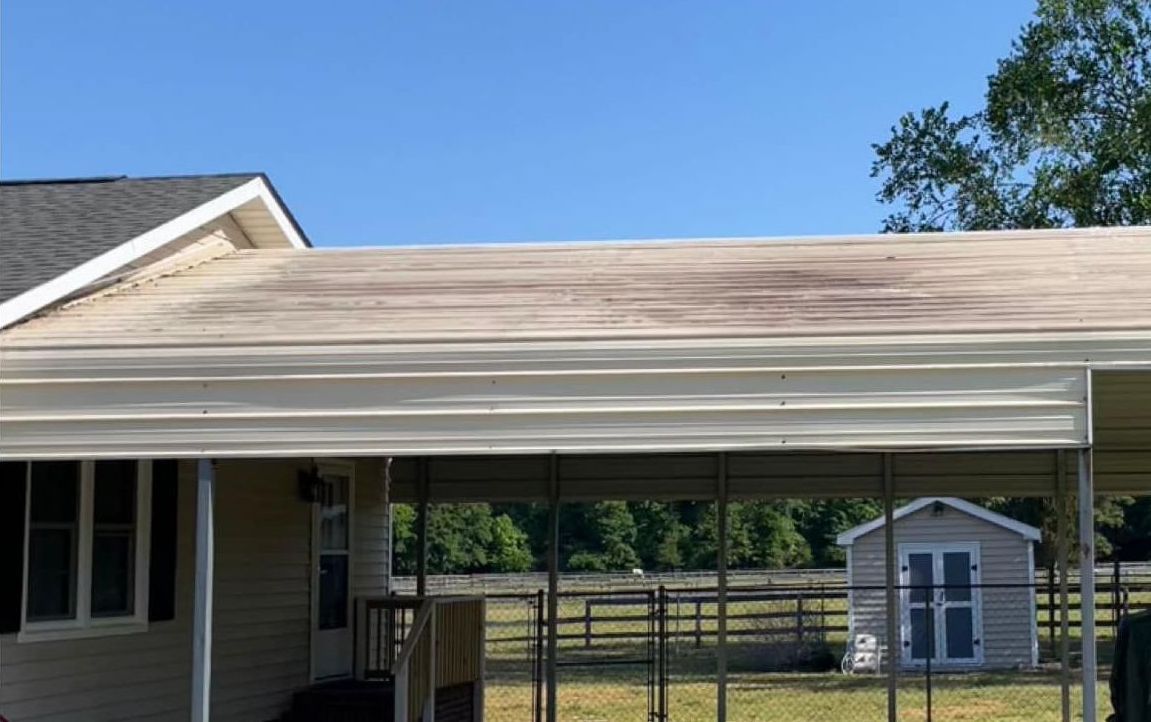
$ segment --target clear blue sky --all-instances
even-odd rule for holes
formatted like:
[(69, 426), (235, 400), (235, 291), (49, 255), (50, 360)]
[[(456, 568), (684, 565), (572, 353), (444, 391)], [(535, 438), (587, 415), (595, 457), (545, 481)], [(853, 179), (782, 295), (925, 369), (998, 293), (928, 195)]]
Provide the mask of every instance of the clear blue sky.
[(7, 0), (3, 6), (0, 54), (0, 173), (7, 178), (266, 171), (317, 245), (851, 233), (876, 231), (884, 212), (874, 199), (870, 143), (884, 139), (900, 113), (949, 98), (960, 110), (978, 107), (987, 77), (1033, 9), (1033, 0), (942, 2), (875, 0), (694, 0), (409, 0), (405, 2), (108, 1)]

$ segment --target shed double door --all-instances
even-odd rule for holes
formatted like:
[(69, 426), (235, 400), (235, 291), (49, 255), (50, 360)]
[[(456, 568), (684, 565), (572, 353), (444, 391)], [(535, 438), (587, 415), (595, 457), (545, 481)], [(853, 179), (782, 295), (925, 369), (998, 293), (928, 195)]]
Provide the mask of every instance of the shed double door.
[(981, 595), (979, 584), (979, 546), (973, 543), (900, 545), (900, 569), (902, 608), (902, 657), (904, 665), (915, 666), (931, 663), (944, 666), (977, 664), (982, 660)]

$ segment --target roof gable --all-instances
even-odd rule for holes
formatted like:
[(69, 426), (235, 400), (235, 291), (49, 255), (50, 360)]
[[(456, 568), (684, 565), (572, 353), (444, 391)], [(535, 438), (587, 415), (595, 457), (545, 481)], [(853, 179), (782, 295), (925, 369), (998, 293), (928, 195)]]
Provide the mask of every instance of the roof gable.
[(231, 212), (261, 196), (269, 219), (264, 225), (279, 225), (290, 246), (301, 247), (309, 245), (262, 174), (243, 174), (154, 178), (106, 178), (46, 181), (0, 181), (0, 298), (0, 326), (8, 325), (73, 292), (115, 270), (117, 266), (149, 252), (204, 223)]
[[(989, 510), (981, 506), (953, 497), (921, 497), (894, 511), (893, 517), (896, 522), (937, 502), (973, 517), (1016, 533), (1031, 541), (1040, 541), (1041, 531), (1034, 527)], [(885, 527), (885, 517), (882, 516), (841, 533), (836, 539), (836, 543), (841, 546), (851, 546), (858, 538)]]

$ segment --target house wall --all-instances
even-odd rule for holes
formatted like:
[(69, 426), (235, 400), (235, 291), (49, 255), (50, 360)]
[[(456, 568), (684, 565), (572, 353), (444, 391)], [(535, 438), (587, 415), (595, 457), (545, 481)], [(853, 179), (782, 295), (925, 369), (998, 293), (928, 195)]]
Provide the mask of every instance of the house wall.
[[(896, 521), (895, 543), (933, 543), (978, 542), (980, 546), (980, 572), (982, 585), (1029, 584), (1028, 541), (1016, 533), (973, 517), (948, 506), (941, 517), (933, 517), (930, 506)], [(1028, 587), (1006, 588), (982, 588), (982, 642), (985, 667), (1012, 667), (1031, 664), (1033, 639), (1031, 592)], [(854, 590), (852, 595), (854, 634), (871, 634), (881, 639), (885, 638), (885, 568), (884, 531), (882, 527), (858, 538), (851, 550), (850, 585), (870, 587)], [(898, 643), (892, 653), (897, 659), (900, 652)]]
[[(311, 618), (310, 507), (298, 499), (296, 471), (300, 462), (287, 460), (236, 460), (217, 463), (212, 720), (262, 721), (276, 718), (289, 704), (292, 692), (309, 683)], [(93, 639), (17, 644), (15, 635), (0, 636), (0, 712), (12, 722), (40, 721), (63, 722), (101, 720), (187, 720), (190, 711), (191, 623), (194, 585), (195, 461), (180, 464), (180, 504), (176, 612), (174, 621), (153, 623), (146, 633)], [(380, 460), (361, 460), (356, 463), (353, 594), (386, 593), (389, 557), (388, 517)]]
[(195, 463), (180, 464), (178, 535), (175, 618), (169, 621), (150, 623), (147, 632), (122, 636), (17, 643), (17, 634), (0, 636), (0, 713), (12, 722), (70, 722), (108, 720), (186, 721), (189, 716), (191, 652), (192, 575), (194, 567)]

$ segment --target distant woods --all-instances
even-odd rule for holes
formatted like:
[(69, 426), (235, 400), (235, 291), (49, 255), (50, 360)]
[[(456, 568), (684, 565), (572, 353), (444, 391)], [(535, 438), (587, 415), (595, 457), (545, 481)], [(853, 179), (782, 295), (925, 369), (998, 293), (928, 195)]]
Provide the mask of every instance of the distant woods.
[[(700, 570), (714, 569), (717, 549), (715, 505), (709, 502), (606, 502), (561, 505), (560, 523), (560, 561), (563, 571), (582, 572)], [(729, 566), (738, 569), (766, 569), (843, 566), (845, 556), (834, 540), (839, 533), (882, 514), (882, 503), (873, 499), (738, 501), (729, 505)], [(431, 574), (522, 572), (546, 568), (547, 506), (528, 504), (436, 504), (429, 506), (428, 567)], [(1113, 497), (1099, 500), (1096, 521), (1100, 559), (1115, 555), (1131, 561), (1151, 558), (1151, 498)], [(1049, 500), (999, 498), (974, 501), (1042, 529), (1045, 537), (1036, 559), (1042, 566), (1051, 556), (1056, 511)], [(397, 504), (394, 513), (395, 574), (415, 574), (416, 512), (411, 505)]]

